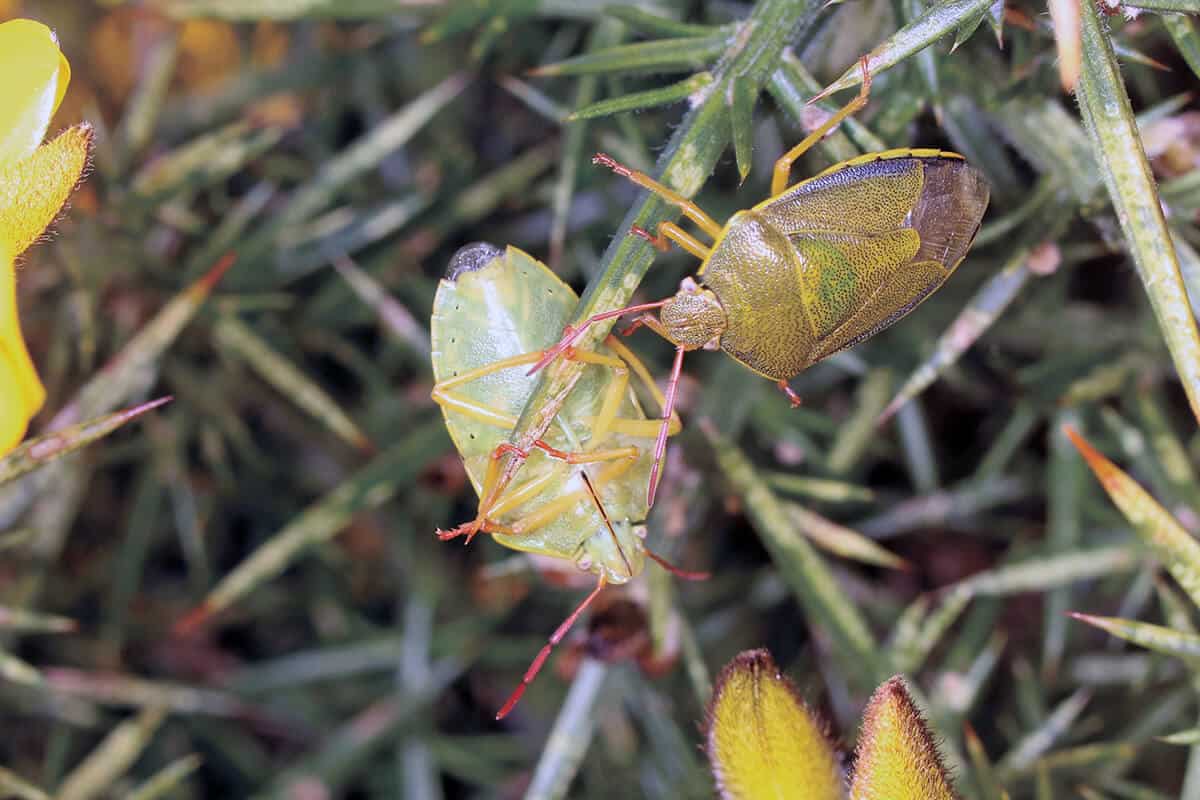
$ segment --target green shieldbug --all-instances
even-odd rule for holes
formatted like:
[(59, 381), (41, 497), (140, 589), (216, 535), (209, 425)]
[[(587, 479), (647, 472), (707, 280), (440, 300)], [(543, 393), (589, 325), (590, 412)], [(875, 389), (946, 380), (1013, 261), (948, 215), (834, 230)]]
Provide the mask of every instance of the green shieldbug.
[[(637, 375), (661, 406), (665, 401), (642, 362), (612, 336), (595, 352), (574, 351), (569, 355), (588, 365), (544, 435), (527, 451), (520, 451), (507, 440), (537, 381), (525, 373), (559, 334), (579, 298), (543, 264), (513, 246), (503, 250), (479, 242), (458, 251), (437, 290), (431, 321), (432, 363), (436, 383), (432, 397), (442, 408), (447, 427), (482, 503), (476, 522), (438, 534), (443, 540), (484, 531), (505, 547), (571, 561), (598, 577), (596, 588), (553, 634), (497, 717), (508, 714), (558, 641), (606, 583), (624, 583), (641, 573), (646, 555), (662, 563), (643, 543), (648, 508), (643, 487), (653, 466), (652, 450), (646, 446), (659, 433), (660, 420), (647, 418), (629, 382), (630, 371)], [(519, 479), (495, 491), (503, 456), (515, 453), (524, 460)], [(697, 577), (664, 564), (682, 577)], [(667, 433), (679, 430), (677, 418)]]
[[(989, 187), (982, 174), (956, 153), (931, 149), (898, 149), (864, 155), (835, 165), (812, 178), (787, 187), (792, 163), (841, 121), (866, 103), (871, 81), (864, 60), (860, 94), (775, 163), (770, 197), (752, 208), (737, 212), (722, 226), (692, 202), (643, 173), (628, 169), (602, 153), (592, 159), (676, 206), (714, 241), (710, 247), (670, 221), (659, 224), (657, 236), (636, 227), (630, 231), (665, 251), (672, 241), (702, 261), (695, 280), (687, 277), (674, 297), (602, 313), (564, 329), (562, 337), (529, 371), (535, 372), (572, 347), (589, 325), (633, 312), (641, 312), (627, 332), (645, 325), (677, 347), (667, 390), (664, 419), (671, 417), (684, 352), (697, 349), (721, 349), (753, 371), (776, 382), (795, 406), (800, 402), (787, 381), (824, 358), (864, 340), (896, 322), (940, 286), (963, 260), (978, 230), (989, 199)], [(647, 504), (652, 506), (666, 441), (665, 422), (658, 435), (647, 491)]]

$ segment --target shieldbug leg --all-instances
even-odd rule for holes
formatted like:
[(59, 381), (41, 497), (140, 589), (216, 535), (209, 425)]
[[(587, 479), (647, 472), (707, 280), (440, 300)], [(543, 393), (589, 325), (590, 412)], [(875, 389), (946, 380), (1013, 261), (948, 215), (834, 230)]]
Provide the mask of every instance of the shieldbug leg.
[(600, 498), (592, 481), (584, 470), (580, 473), (594, 506), (601, 516), (625, 567), (627, 575), (632, 579), (635, 575), (634, 570), (627, 556), (621, 546), (620, 541), (612, 524), (611, 519)]
[[(511, 536), (524, 535), (537, 530), (568, 511), (586, 495), (586, 489), (582, 488), (560, 495), (523, 518), (511, 524), (504, 532)], [(594, 479), (590, 479), (594, 485), (601, 486), (617, 479), (631, 468), (634, 463), (634, 459), (622, 458), (617, 460), (606, 462), (606, 465)], [(513, 507), (520, 504), (513, 502)], [(507, 496), (504, 502), (508, 505)], [(523, 496), (522, 500), (529, 498)]]
[(579, 617), (602, 591), (606, 584), (605, 578), (601, 574), (595, 588), (550, 636), (547, 644), (543, 646), (526, 671), (520, 683), (497, 713), (495, 718), (498, 722), (507, 716), (519, 701), (527, 688), (539, 672), (555, 646), (562, 640)]
[(533, 447), (541, 450), (551, 457), (573, 465), (593, 463), (624, 458), (635, 458), (638, 454), (637, 448), (632, 446), (607, 450), (596, 450), (577, 452), (564, 451), (554, 448), (542, 440), (536, 440)]
[[(655, 447), (655, 455), (647, 491), (647, 506), (652, 507), (662, 460), (665, 450), (667, 437), (671, 434), (672, 422), (677, 432), (679, 423), (674, 411), (675, 392), (681, 368), (683, 348), (679, 347), (665, 398), (658, 394), (655, 386), (655, 395), (663, 410), (663, 417), (659, 423)], [(594, 424), (595, 435), (598, 439), (611, 428), (617, 407), (627, 384), (627, 372), (624, 361), (594, 353), (578, 352), (572, 357), (592, 363), (609, 365), (619, 377), (612, 382), (610, 389), (617, 388), (620, 393), (607, 396), (601, 412)], [(658, 332), (662, 325), (652, 315), (644, 314), (637, 319), (643, 324)], [(639, 360), (643, 380), (652, 386), (653, 382)], [(629, 350), (621, 346), (627, 356), (637, 360)], [(609, 337), (612, 343), (620, 344), (615, 338)], [(611, 417), (604, 417), (611, 407)]]
[[(863, 78), (859, 94), (831, 116), (815, 130), (777, 160), (774, 167), (770, 195), (775, 196), (780, 194), (787, 188), (793, 163), (845, 119), (865, 106), (870, 92), (871, 77), (866, 56), (859, 60)], [(820, 99), (819, 95), (810, 102)]]
[(643, 327), (649, 328), (660, 336), (669, 341), (669, 337), (665, 329), (655, 315), (644, 313), (633, 319), (629, 325), (620, 331), (622, 336), (627, 336), (631, 335), (639, 329)]
[(664, 222), (659, 224), (657, 236), (651, 234), (643, 228), (635, 225), (630, 227), (630, 233), (646, 240), (660, 251), (665, 252), (669, 251), (671, 242), (673, 242), (702, 261), (707, 259), (712, 251), (673, 222)]
[(507, 455), (522, 462), (528, 457), (528, 452), (508, 443), (502, 443), (492, 450), (480, 494), (481, 498), (475, 519), (449, 530), (437, 529), (436, 534), (440, 541), (446, 541), (462, 536), (466, 536), (465, 544), (469, 545), (475, 536), (482, 531), (488, 529), (489, 518), (493, 513), (504, 488), (499, 486), (500, 460)]
[(603, 153), (598, 153), (593, 156), (593, 164), (605, 166), (609, 168), (615, 173), (648, 190), (679, 209), (711, 237), (716, 239), (723, 228), (702, 210), (697, 204), (642, 172), (628, 168)]
[[(502, 516), (548, 490), (555, 480), (562, 480), (561, 474), (549, 473), (502, 493), (488, 509), (484, 520), (481, 524), (482, 530), (516, 536), (527, 534), (539, 528), (576, 504), (584, 494), (584, 488), (563, 494), (525, 517), (504, 526), (492, 522), (490, 518)], [(640, 453), (634, 446), (604, 450), (573, 452), (561, 451), (538, 439), (533, 447), (566, 464), (577, 465), (599, 463), (607, 463), (616, 466), (602, 471), (600, 481), (610, 480), (627, 470)]]
[(802, 399), (790, 386), (786, 380), (779, 380), (776, 385), (787, 397), (792, 408), (799, 408), (802, 404)]
[(440, 406), (459, 412), (479, 421), (502, 428), (511, 429), (516, 423), (516, 419), (511, 415), (484, 404), (478, 403), (462, 397), (451, 390), (457, 387), (504, 370), (536, 362), (543, 354), (539, 351), (533, 351), (497, 361), (479, 368), (465, 372), (435, 384), (431, 393), (431, 399)]
[[(613, 335), (606, 338), (605, 343), (634, 373), (642, 385), (651, 395), (658, 406), (660, 415), (660, 419), (628, 419), (619, 417), (613, 420), (612, 431), (626, 435), (649, 438), (657, 437), (665, 404), (665, 397), (658, 387), (645, 364), (623, 343)], [(677, 435), (681, 429), (681, 422), (676, 412), (671, 412), (668, 436)], [(643, 315), (647, 321), (640, 323), (657, 331), (658, 321), (651, 315)]]
[[(454, 392), (455, 388), (491, 374), (537, 361), (544, 354), (540, 351), (533, 351), (497, 361), (435, 384), (430, 397), (443, 408), (451, 409), (483, 423), (510, 430), (516, 423), (516, 417), (486, 404), (473, 401)], [(489, 526), (490, 518), (500, 514), (498, 508), (505, 493), (499, 483), (501, 459), (507, 456), (524, 461), (529, 453), (509, 443), (502, 443), (493, 450), (483, 484), (476, 518), (449, 530), (437, 529), (436, 534), (443, 542), (465, 535), (467, 545), (479, 532), (504, 532), (494, 525)]]
[[(647, 508), (653, 506), (662, 460), (665, 454), (667, 436), (675, 435), (682, 427), (674, 407), (676, 389), (681, 370), (684, 348), (678, 346), (666, 394), (661, 393), (643, 362), (615, 337), (610, 336), (606, 343), (626, 362), (652, 394), (660, 407), (662, 415), (658, 428), (655, 446), (655, 454), (647, 491)], [(633, 329), (644, 325), (670, 341), (658, 319), (649, 313), (637, 317), (632, 324)], [(622, 333), (632, 332), (628, 329)]]
[(604, 393), (600, 409), (592, 423), (591, 442), (601, 442), (607, 436), (617, 415), (627, 390), (629, 379), (629, 369), (625, 361), (618, 357), (605, 355), (599, 352), (574, 350), (567, 356), (573, 360), (608, 368), (613, 376)]

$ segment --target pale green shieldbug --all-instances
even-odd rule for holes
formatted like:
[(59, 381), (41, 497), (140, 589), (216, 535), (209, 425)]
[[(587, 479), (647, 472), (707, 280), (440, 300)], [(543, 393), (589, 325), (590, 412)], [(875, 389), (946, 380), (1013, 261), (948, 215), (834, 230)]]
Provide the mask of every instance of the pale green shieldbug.
[[(568, 356), (585, 363), (585, 369), (545, 434), (524, 452), (507, 441), (538, 379), (526, 371), (559, 336), (579, 298), (543, 264), (513, 246), (503, 250), (478, 242), (457, 252), (436, 292), (431, 321), (432, 363), (436, 382), (432, 397), (442, 408), (447, 427), (482, 503), (475, 521), (438, 534), (444, 540), (485, 531), (507, 548), (568, 560), (598, 577), (596, 588), (552, 635), (496, 718), (505, 716), (574, 621), (607, 583), (624, 583), (641, 573), (647, 555), (683, 578), (701, 577), (672, 568), (645, 547), (646, 486), (653, 464), (652, 442), (659, 432), (660, 420), (647, 418), (628, 380), (632, 371), (662, 407), (665, 401), (642, 362), (611, 335), (597, 351), (572, 351)], [(518, 480), (498, 488), (502, 457), (512, 454), (524, 460)], [(674, 417), (669, 432), (677, 432), (680, 426)]]

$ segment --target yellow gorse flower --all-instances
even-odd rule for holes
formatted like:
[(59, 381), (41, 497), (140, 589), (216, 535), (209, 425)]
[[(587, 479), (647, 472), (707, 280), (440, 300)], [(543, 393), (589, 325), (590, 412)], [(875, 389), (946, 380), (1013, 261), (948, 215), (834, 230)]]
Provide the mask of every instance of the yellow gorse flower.
[(956, 796), (931, 734), (920, 712), (910, 696), (903, 679), (896, 675), (879, 687), (868, 703), (860, 734), (850, 800), (955, 800)]
[(741, 652), (720, 674), (709, 710), (706, 747), (721, 796), (730, 800), (778, 800), (795, 797), (807, 800), (842, 800), (844, 790), (838, 757), (823, 725), (802, 701), (794, 685), (779, 671), (768, 650)]
[[(706, 748), (722, 800), (843, 800), (848, 796), (839, 755), (821, 720), (804, 704), (792, 683), (780, 672), (766, 649), (741, 653), (720, 673), (709, 709)], [(873, 695), (866, 708), (848, 794), (849, 800), (957, 800), (955, 793), (931, 735), (902, 678), (897, 676), (884, 683)]]
[(92, 133), (87, 124), (72, 127), (47, 144), (41, 144), (52, 117), (62, 99), (70, 79), (70, 68), (49, 28), (32, 20), (19, 19), (0, 23), (0, 143), (0, 455), (12, 449), (23, 436), (30, 420), (44, 402), (45, 392), (30, 359), (21, 332), (17, 315), (15, 261), (44, 231), (60, 211), (87, 165)]

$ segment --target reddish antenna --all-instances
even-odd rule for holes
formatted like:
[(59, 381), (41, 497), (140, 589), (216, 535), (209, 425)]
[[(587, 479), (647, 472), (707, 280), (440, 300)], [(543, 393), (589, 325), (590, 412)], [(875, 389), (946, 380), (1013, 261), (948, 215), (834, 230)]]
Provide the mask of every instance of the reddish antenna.
[(627, 574), (633, 578), (633, 568), (623, 550), (610, 518), (592, 482), (585, 469), (580, 469), (580, 475), (588, 490), (595, 507), (602, 517), (609, 533), (626, 569)]
[(708, 572), (692, 571), (684, 570), (672, 564), (661, 556), (655, 553), (648, 548), (643, 547), (644, 553), (668, 572), (683, 580), (696, 581), (708, 580), (712, 575)]

